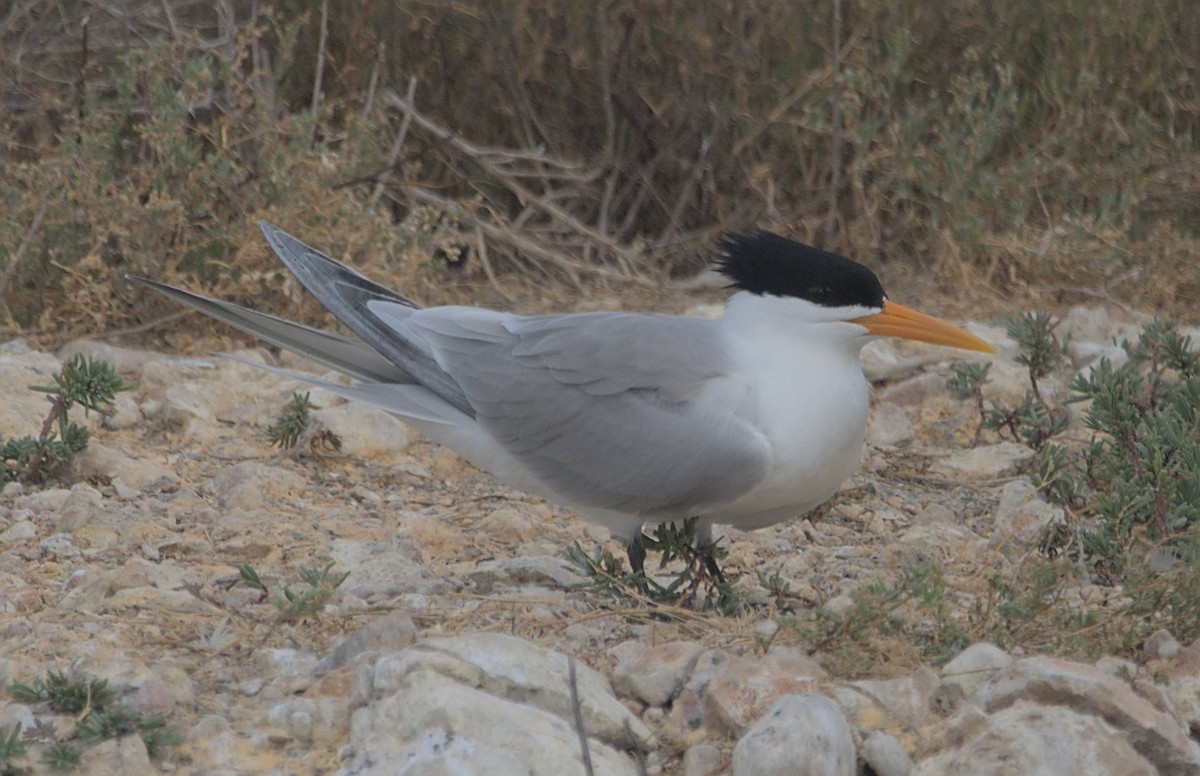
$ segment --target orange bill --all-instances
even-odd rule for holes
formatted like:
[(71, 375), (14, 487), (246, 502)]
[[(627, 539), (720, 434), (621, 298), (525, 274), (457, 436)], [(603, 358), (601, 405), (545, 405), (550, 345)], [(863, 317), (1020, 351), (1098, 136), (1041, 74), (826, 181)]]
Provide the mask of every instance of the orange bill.
[(851, 321), (867, 328), (871, 335), (897, 337), (933, 344), (989, 353), (997, 352), (994, 347), (981, 339), (945, 321), (922, 313), (889, 300), (885, 300), (883, 312), (858, 318)]

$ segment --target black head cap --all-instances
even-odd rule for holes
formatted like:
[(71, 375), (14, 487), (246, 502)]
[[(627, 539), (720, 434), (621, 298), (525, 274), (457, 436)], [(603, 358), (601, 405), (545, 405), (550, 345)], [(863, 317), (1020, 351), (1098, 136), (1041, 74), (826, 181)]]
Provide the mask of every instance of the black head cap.
[(825, 307), (859, 306), (871, 308), (883, 308), (885, 294), (879, 280), (869, 268), (853, 260), (800, 243), (769, 232), (761, 231), (750, 234), (729, 234), (722, 241), (723, 256), (718, 260), (717, 269), (733, 281), (732, 286), (755, 294), (797, 297)]

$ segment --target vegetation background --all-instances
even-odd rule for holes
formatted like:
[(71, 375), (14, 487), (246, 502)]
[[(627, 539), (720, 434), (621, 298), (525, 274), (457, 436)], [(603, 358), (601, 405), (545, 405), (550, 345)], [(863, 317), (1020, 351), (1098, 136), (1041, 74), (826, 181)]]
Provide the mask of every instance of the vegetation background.
[(9, 0), (0, 20), (0, 336), (26, 335), (48, 342), (153, 323), (173, 311), (123, 281), (125, 272), (145, 274), (310, 320), (320, 314), (282, 276), (255, 229), (266, 218), (427, 303), (465, 300), (520, 309), (587, 304), (592, 297), (631, 304), (661, 303), (672, 283), (699, 268), (720, 231), (763, 226), (869, 261), (883, 273), (959, 299), (1040, 297), (1062, 304), (1102, 297), (1172, 314), (1193, 312), (1200, 293), (1200, 17), (1192, 0), (1015, 0), (1009, 3), (854, 0), (652, 0)]

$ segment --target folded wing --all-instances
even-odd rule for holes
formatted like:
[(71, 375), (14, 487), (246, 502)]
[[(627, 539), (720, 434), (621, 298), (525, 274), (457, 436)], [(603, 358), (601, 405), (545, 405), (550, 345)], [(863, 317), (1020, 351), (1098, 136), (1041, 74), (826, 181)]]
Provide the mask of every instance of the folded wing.
[(729, 373), (711, 322), (682, 318), (604, 313), (526, 318), (467, 307), (433, 308), (410, 313), (386, 302), (372, 302), (367, 307), (383, 321), (427, 342), (437, 362), (463, 390), (481, 428), (551, 491), (575, 505), (652, 517), (681, 517), (732, 500), (763, 480), (771, 452), (764, 436), (723, 406), (704, 402), (704, 396)]

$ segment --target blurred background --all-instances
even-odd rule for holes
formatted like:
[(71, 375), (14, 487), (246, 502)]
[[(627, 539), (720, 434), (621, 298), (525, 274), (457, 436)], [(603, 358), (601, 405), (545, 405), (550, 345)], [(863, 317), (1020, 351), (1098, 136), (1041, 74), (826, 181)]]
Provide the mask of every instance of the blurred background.
[(270, 256), (256, 226), (264, 218), (424, 303), (469, 302), (524, 311), (614, 306), (676, 309), (680, 288), (704, 266), (721, 231), (767, 228), (858, 258), (876, 268), (896, 297), (936, 297), (943, 312), (1107, 301), (1191, 319), (1200, 298), (1200, 18), (1193, 0), (1017, 0), (1008, 3), (841, 0), (512, 0), (7, 0), (0, 17), (0, 334), (54, 343), (85, 334), (147, 330), (176, 341), (205, 330), (173, 331), (176, 311), (127, 284), (124, 273), (144, 274), (312, 321), (321, 316)]

